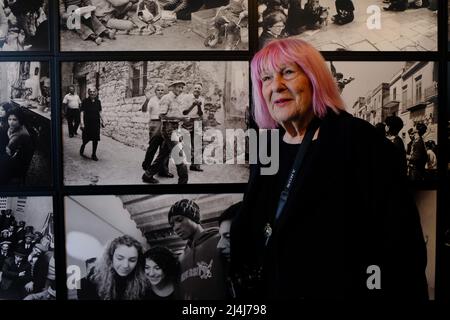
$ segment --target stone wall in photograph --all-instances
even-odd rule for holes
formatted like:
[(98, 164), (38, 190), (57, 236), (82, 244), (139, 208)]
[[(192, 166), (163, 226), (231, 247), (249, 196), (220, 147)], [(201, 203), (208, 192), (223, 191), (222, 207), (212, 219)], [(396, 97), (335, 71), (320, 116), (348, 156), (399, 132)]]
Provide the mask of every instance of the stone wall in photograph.
[[(99, 95), (102, 105), (104, 119), (106, 123), (102, 133), (127, 145), (140, 148), (145, 150), (148, 143), (148, 125), (149, 119), (148, 114), (141, 111), (142, 106), (145, 101), (145, 96), (131, 97), (131, 87), (134, 62), (122, 61), (109, 61), (107, 62), (92, 62), (78, 63), (75, 73), (86, 75), (87, 87), (98, 87)], [(168, 84), (175, 80), (182, 80), (186, 82), (185, 93), (190, 92), (194, 82), (201, 81), (204, 85), (204, 94), (212, 91), (215, 86), (221, 85), (214, 80), (211, 74), (202, 70), (197, 62), (186, 62), (148, 61), (147, 66), (147, 88), (153, 91), (155, 83), (162, 82)]]

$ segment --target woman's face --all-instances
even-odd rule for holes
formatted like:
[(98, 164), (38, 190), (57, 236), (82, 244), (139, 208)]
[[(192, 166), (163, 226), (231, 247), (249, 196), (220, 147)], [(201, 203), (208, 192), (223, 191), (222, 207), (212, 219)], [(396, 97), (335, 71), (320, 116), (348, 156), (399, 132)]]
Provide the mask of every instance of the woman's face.
[(88, 90), (88, 94), (91, 99), (95, 99), (97, 95), (97, 94), (96, 90)]
[(165, 276), (164, 272), (163, 271), (154, 261), (150, 259), (146, 259), (145, 268), (145, 273), (148, 280), (150, 281), (151, 285), (155, 286), (159, 284), (164, 280)]
[(10, 128), (14, 129), (20, 126), (19, 122), (16, 116), (14, 115), (10, 115), (8, 118), (8, 124)]
[(0, 107), (0, 118), (2, 118), (6, 116), (6, 112), (4, 108), (2, 107)]
[(282, 32), (285, 27), (284, 23), (281, 21), (280, 21), (276, 23), (269, 28), (269, 31), (273, 34), (277, 36), (279, 36)]
[(113, 267), (116, 272), (119, 276), (125, 277), (129, 275), (135, 268), (137, 264), (138, 260), (138, 250), (133, 246), (129, 247), (125, 245), (119, 245), (114, 252), (113, 257)]
[(296, 63), (288, 63), (280, 66), (279, 70), (267, 71), (261, 74), (263, 96), (269, 111), (273, 119), (280, 124), (300, 119), (310, 112), (312, 112), (312, 89), (311, 84), (305, 73)]

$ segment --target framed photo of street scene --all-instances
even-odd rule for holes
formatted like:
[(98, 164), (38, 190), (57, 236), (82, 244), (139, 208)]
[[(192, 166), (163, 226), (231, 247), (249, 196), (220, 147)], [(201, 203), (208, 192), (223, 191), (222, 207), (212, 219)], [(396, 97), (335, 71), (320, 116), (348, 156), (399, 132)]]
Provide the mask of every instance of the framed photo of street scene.
[(62, 125), (64, 168), (64, 185), (112, 185), (135, 184), (244, 183), (248, 180), (248, 162), (246, 158), (246, 132), (248, 125), (249, 90), (248, 62), (242, 61), (94, 61), (90, 62), (61, 62), (61, 88), (62, 106), (65, 119)]
[(348, 0), (283, 0), (279, 1), (265, 0), (258, 0), (258, 25), (259, 47), (263, 47), (268, 42), (273, 39), (289, 37), (299, 38), (308, 42), (321, 51), (437, 51), (438, 43), (438, 14), (438, 0), (402, 0), (386, 1), (360, 0), (356, 1)]
[(0, 133), (1, 137), (0, 148), (0, 186), (51, 186), (52, 182), (51, 107), (51, 93), (50, 82), (51, 72), (49, 63), (45, 61), (0, 61)]
[(429, 181), (437, 180), (438, 174), (437, 142), (438, 132), (438, 63), (430, 61), (329, 61), (330, 68), (336, 80), (348, 112), (354, 116), (367, 121), (379, 129), (381, 134), (393, 142), (404, 157), (407, 169), (408, 177), (411, 181)]
[(215, 50), (248, 51), (249, 47), (248, 8), (248, 0), (199, 0), (193, 1), (165, 0), (59, 0), (60, 32), (60, 51), (132, 51)]

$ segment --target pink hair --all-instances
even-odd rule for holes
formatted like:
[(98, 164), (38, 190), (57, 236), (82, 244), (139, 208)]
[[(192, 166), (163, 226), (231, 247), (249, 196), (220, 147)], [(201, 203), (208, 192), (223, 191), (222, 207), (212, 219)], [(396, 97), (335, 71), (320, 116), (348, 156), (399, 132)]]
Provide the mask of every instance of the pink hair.
[(278, 124), (271, 116), (262, 94), (262, 88), (261, 73), (273, 70), (279, 70), (281, 65), (288, 63), (295, 63), (300, 67), (310, 80), (312, 86), (313, 92), (312, 104), (315, 115), (320, 118), (324, 117), (330, 109), (336, 113), (345, 110), (344, 103), (341, 97), (335, 81), (322, 56), (318, 51), (305, 41), (298, 39), (287, 38), (279, 40), (272, 41), (258, 52), (254, 56), (251, 63), (251, 73), (253, 89), (254, 113), (254, 117), (256, 122), (260, 128), (269, 129), (277, 128)]

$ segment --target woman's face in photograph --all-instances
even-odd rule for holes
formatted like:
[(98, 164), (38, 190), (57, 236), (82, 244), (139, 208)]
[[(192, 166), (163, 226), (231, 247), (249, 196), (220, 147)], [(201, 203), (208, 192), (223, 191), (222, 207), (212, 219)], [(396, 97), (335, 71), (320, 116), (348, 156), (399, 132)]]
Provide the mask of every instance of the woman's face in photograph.
[(145, 268), (145, 273), (148, 280), (150, 281), (151, 285), (155, 286), (159, 284), (164, 280), (165, 276), (164, 272), (163, 271), (154, 261), (150, 259), (146, 259)]
[(8, 124), (10, 128), (14, 129), (18, 127), (19, 127), (19, 122), (16, 116), (14, 115), (10, 115), (8, 118)]
[(269, 31), (273, 34), (277, 36), (279, 36), (282, 32), (285, 27), (284, 23), (281, 21), (280, 21), (276, 23), (269, 28)]
[(311, 84), (308, 78), (301, 68), (295, 63), (289, 63), (280, 66), (279, 70), (266, 71), (261, 73), (262, 87), (263, 96), (269, 112), (274, 120), (279, 123), (283, 123), (295, 120), (300, 118), (312, 111), (312, 89)]
[(0, 118), (2, 118), (6, 116), (6, 112), (4, 108), (2, 107), (0, 107)]
[(97, 95), (97, 94), (96, 90), (90, 90), (89, 89), (88, 94), (91, 99), (95, 99)]
[(125, 277), (129, 275), (135, 268), (137, 264), (138, 260), (138, 250), (133, 246), (129, 247), (125, 245), (119, 245), (114, 252), (113, 257), (113, 267), (116, 272), (119, 276)]

